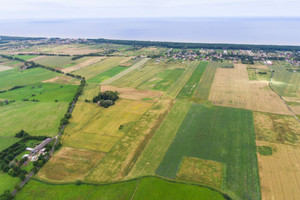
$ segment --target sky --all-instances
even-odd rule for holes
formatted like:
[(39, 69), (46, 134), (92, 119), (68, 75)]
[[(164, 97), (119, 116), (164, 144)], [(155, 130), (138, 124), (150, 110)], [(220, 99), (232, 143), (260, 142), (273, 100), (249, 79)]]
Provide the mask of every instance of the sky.
[(0, 0), (0, 20), (7, 19), (67, 19), (90, 18), (143, 18), (166, 17), (300, 17), (300, 0)]

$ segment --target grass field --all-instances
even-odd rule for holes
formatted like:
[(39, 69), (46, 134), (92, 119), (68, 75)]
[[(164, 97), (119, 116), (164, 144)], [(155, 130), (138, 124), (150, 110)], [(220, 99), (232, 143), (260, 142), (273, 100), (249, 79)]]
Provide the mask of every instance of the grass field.
[(75, 199), (86, 200), (137, 200), (143, 199), (148, 200), (158, 199), (171, 200), (182, 200), (186, 199), (193, 200), (221, 200), (225, 199), (222, 194), (216, 191), (203, 187), (192, 185), (187, 185), (179, 183), (172, 183), (158, 178), (150, 177), (148, 178), (144, 178), (139, 182), (138, 180), (134, 180), (126, 182), (107, 185), (88, 185), (84, 184), (80, 185), (71, 184), (67, 185), (59, 185), (49, 184), (35, 180), (31, 180), (20, 193), (17, 194), (16, 199), (20, 199), (24, 200), (35, 199), (47, 200), (58, 199), (71, 200)]
[(45, 69), (39, 68), (33, 68), (35, 69), (23, 70), (25, 71), (20, 71), (16, 69), (0, 72), (0, 90), (4, 90), (9, 89), (15, 86), (27, 85), (40, 82), (54, 77), (56, 76), (56, 73)]
[(151, 107), (152, 103), (122, 99), (117, 101), (115, 105), (106, 109), (95, 104), (91, 103), (84, 103), (78, 102), (73, 112), (73, 116), (70, 120), (70, 123), (67, 127), (64, 134), (63, 139), (64, 144), (71, 147), (89, 149), (91, 150), (107, 152), (111, 150), (115, 143), (119, 141), (124, 135), (124, 130), (119, 130), (120, 125), (124, 125), (125, 130), (130, 127), (132, 123), (136, 121)]
[(6, 173), (4, 173), (0, 172), (0, 194), (4, 194), (2, 193), (6, 190), (8, 190), (12, 191), (14, 187), (20, 180), (19, 178), (15, 177), (13, 177), (9, 175)]
[(196, 88), (194, 94), (193, 93), (193, 98), (194, 98), (206, 101), (209, 98), (210, 90), (212, 86), (215, 76), (216, 71), (219, 66), (219, 63), (215, 62), (210, 62), (207, 66), (204, 72), (203, 77)]
[(86, 80), (90, 79), (112, 68), (118, 66), (120, 61), (124, 59), (123, 57), (109, 57), (102, 60), (91, 65), (80, 69), (73, 72), (74, 74), (79, 75), (80, 75), (86, 78)]
[(128, 177), (136, 177), (148, 175), (154, 175), (156, 169), (157, 169), (165, 154), (172, 142), (175, 136), (177, 131), (186, 115), (190, 107), (191, 103), (185, 102), (177, 101), (159, 128), (153, 136), (143, 152), (130, 172)]
[(25, 87), (5, 92), (6, 93), (0, 93), (0, 99), (6, 99), (11, 100), (22, 101), (22, 99), (27, 99), (31, 100), (34, 99), (38, 100), (42, 102), (53, 102), (58, 99), (58, 102), (68, 102), (68, 103), (72, 100), (75, 93), (76, 93), (77, 87), (78, 86), (70, 85), (64, 85), (49, 83), (37, 83), (35, 84), (29, 85)]
[(1, 72), (13, 69), (12, 67), (4, 66), (5, 65), (0, 65), (0, 72)]
[(8, 137), (0, 137), (0, 152), (9, 147), (20, 140), (20, 138)]
[(300, 125), (296, 119), (292, 116), (288, 116), (272, 114), (258, 112), (254, 112), (254, 119), (256, 136), (257, 140), (259, 140), (279, 143), (283, 144), (300, 145)]
[(199, 81), (200, 81), (205, 70), (208, 64), (207, 62), (200, 62), (194, 72), (184, 86), (181, 90), (177, 97), (177, 98), (182, 99), (189, 98), (193, 95), (195, 90), (198, 85)]
[(226, 166), (224, 173), (224, 181), (223, 185), (224, 189), (233, 192), (242, 199), (260, 199), (260, 189), (257, 164), (255, 139), (253, 119), (251, 111), (221, 107), (208, 107), (198, 104), (193, 104), (182, 123), (171, 145), (165, 155), (156, 172), (159, 175), (171, 178), (175, 178), (183, 158), (186, 157), (192, 157), (219, 162)]
[(28, 60), (38, 57), (37, 55), (15, 55), (14, 58), (19, 58), (27, 61)]
[(69, 64), (65, 65), (63, 65), (61, 70), (65, 73), (69, 73), (80, 69), (94, 64), (104, 59), (106, 57), (85, 57), (71, 61)]
[(63, 116), (67, 111), (68, 103), (66, 102), (17, 102), (4, 106), (0, 107), (0, 132), (1, 136), (13, 136), (22, 129), (26, 131), (32, 135), (40, 135), (53, 136), (57, 134), (60, 121)]
[(90, 151), (83, 149), (77, 149), (68, 147), (64, 147), (56, 153), (52, 159), (48, 162), (46, 164), (38, 173), (38, 177), (48, 181), (59, 182), (74, 182), (77, 180), (83, 180), (92, 168), (102, 159), (105, 154), (101, 152)]
[(112, 77), (127, 69), (127, 67), (117, 66), (115, 67), (110, 69), (92, 78), (87, 81), (89, 83), (100, 83), (111, 78)]
[(68, 64), (72, 61), (72, 57), (68, 56), (46, 56), (44, 57), (43, 57), (34, 61), (35, 62), (42, 65), (50, 67), (61, 67)]

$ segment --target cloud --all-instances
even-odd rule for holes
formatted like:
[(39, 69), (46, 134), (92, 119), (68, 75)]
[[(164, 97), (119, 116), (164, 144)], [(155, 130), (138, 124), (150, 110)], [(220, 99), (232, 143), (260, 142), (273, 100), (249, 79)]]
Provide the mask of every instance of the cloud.
[(300, 13), (298, 9), (300, 6), (300, 1), (296, 0), (210, 0), (127, 0), (44, 0), (2, 0), (0, 7), (0, 19), (28, 18), (45, 19), (72, 18), (94, 18), (111, 17), (115, 18), (128, 17), (236, 17), (281, 16), (295, 16), (300, 17)]

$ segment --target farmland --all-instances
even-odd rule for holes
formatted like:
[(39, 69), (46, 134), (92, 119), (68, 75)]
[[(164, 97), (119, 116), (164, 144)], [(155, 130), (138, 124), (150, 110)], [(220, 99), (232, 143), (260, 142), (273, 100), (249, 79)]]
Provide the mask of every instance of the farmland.
[(0, 191), (1, 195), (5, 190), (9, 190), (11, 191), (13, 187), (14, 189), (15, 183), (16, 185), (19, 181), (20, 180), (16, 177), (11, 177), (10, 175), (6, 174), (5, 174), (1, 172), (0, 175)]
[[(222, 184), (226, 190), (233, 191), (242, 199), (248, 196), (254, 199), (260, 199), (260, 192), (257, 165), (254, 126), (252, 116), (252, 112), (244, 110), (219, 107), (206, 107), (202, 105), (193, 104), (179, 128), (173, 141), (166, 153), (156, 172), (159, 175), (171, 178), (175, 178), (183, 158), (188, 157), (192, 157), (224, 163), (227, 166), (223, 176), (226, 178)], [(209, 184), (208, 181), (203, 184)]]
[(19, 138), (7, 137), (0, 137), (0, 152), (12, 145), (20, 140)]
[(88, 83), (100, 83), (104, 81), (113, 77), (124, 70), (128, 69), (127, 68), (127, 67), (120, 66), (116, 66), (116, 67), (110, 69), (92, 78), (88, 80)]
[(43, 57), (39, 59), (35, 60), (36, 63), (50, 67), (60, 67), (66, 65), (72, 61), (72, 57), (66, 56), (46, 56), (44, 57)]

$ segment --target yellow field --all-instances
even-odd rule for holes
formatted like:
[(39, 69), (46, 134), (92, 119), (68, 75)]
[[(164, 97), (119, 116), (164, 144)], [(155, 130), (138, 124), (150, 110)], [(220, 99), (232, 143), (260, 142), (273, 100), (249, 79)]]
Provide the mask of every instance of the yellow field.
[(177, 173), (176, 178), (180, 180), (183, 180), (191, 182), (197, 182), (216, 187), (220, 188), (222, 187), (223, 177), (223, 164), (219, 162), (207, 160), (203, 160), (198, 158), (188, 157), (184, 157), (182, 161), (181, 160), (181, 165), (178, 172)]
[(231, 68), (218, 68), (216, 74), (210, 93), (209, 100), (213, 102), (213, 104), (231, 107), (241, 108), (264, 112), (275, 113), (280, 114), (291, 115), (290, 111), (276, 93), (273, 92), (268, 86), (268, 82), (264, 81), (249, 81), (246, 65), (238, 64)]
[(258, 158), (259, 172), (261, 188), (262, 200), (280, 200), (287, 199), (285, 200), (299, 199), (300, 193), (300, 172), (299, 168), (300, 164), (300, 148), (288, 145), (277, 144), (273, 143), (257, 141), (257, 145), (271, 146), (276, 149), (271, 156), (265, 156), (257, 154)]
[[(72, 147), (87, 149), (106, 152), (110, 151), (111, 149), (117, 141), (124, 136), (124, 130), (125, 130), (130, 127), (132, 123), (136, 121), (151, 107), (152, 103), (145, 102), (141, 101), (133, 101), (125, 99), (117, 100), (115, 105), (108, 108), (104, 108), (92, 103), (88, 103), (78, 102), (72, 114), (72, 118), (70, 119), (70, 123), (67, 127), (63, 136), (63, 141), (64, 145)], [(119, 130), (120, 125), (124, 125), (124, 129)]]
[(296, 119), (292, 116), (287, 116), (272, 114), (256, 112), (254, 112), (253, 117), (254, 115), (254, 120), (256, 136), (257, 139), (260, 140), (285, 144), (289, 144), (298, 145), (300, 144), (300, 125)]
[(78, 70), (74, 72), (73, 73), (77, 75), (80, 75), (86, 78), (86, 80), (87, 80), (101, 73), (118, 65), (119, 65), (119, 62), (125, 58), (123, 57), (108, 57), (96, 63)]
[(91, 57), (86, 60), (74, 66), (62, 69), (61, 71), (65, 72), (63, 73), (68, 73), (72, 72), (76, 70), (78, 70), (85, 67), (92, 65), (106, 58), (104, 57)]
[(83, 149), (78, 149), (67, 147), (63, 147), (59, 152), (55, 154), (39, 172), (38, 177), (45, 180), (55, 182), (73, 182), (77, 180), (83, 180), (92, 168), (103, 158), (105, 154), (101, 152), (90, 151)]
[(59, 75), (55, 77), (41, 82), (47, 83), (51, 83), (66, 84), (79, 85), (80, 83), (81, 82), (77, 79), (73, 78), (69, 76), (63, 75)]
[(169, 99), (162, 98), (155, 103), (140, 119), (140, 120), (133, 124), (132, 128), (128, 131), (124, 137), (120, 139), (116, 145), (112, 148), (87, 177), (85, 180), (89, 182), (93, 182), (97, 183), (114, 181), (121, 180), (128, 174), (131, 169), (151, 137), (157, 129), (173, 105), (173, 101)]
[(85, 101), (85, 99), (92, 101), (93, 98), (98, 95), (98, 94), (101, 90), (101, 86), (97, 84), (92, 84), (88, 83), (84, 88), (83, 94), (79, 97), (79, 100), (83, 102)]

